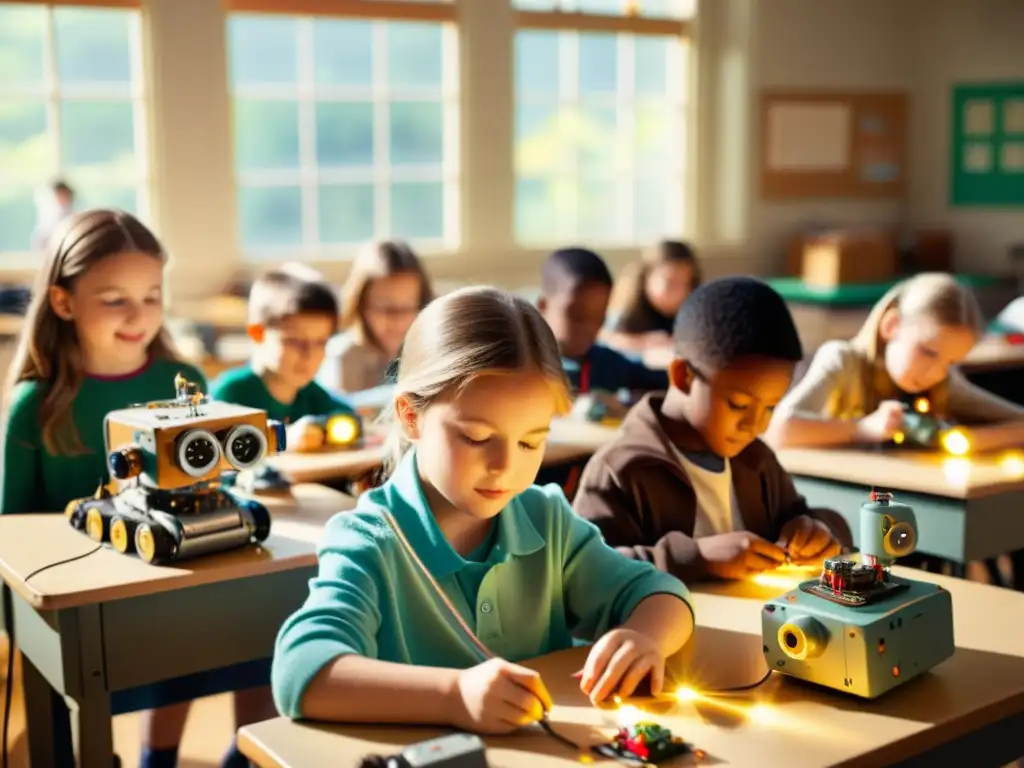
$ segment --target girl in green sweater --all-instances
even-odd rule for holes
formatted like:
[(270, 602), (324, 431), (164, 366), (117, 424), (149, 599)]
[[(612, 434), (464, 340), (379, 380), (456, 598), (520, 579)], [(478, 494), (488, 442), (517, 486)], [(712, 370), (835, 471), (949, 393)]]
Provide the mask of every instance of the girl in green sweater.
[[(93, 210), (69, 217), (54, 234), (50, 250), (39, 274), (21, 337), (8, 376), (3, 413), (0, 513), (61, 512), (70, 501), (94, 494), (98, 485), (108, 480), (104, 425), (106, 413), (137, 403), (173, 397), (176, 373), (207, 390), (201, 371), (179, 359), (164, 327), (164, 273), (167, 257), (156, 237), (134, 217), (121, 211)], [(188, 702), (143, 713), (143, 766), (173, 765), (189, 707)], [(267, 689), (257, 689), (262, 700), (269, 701)]]

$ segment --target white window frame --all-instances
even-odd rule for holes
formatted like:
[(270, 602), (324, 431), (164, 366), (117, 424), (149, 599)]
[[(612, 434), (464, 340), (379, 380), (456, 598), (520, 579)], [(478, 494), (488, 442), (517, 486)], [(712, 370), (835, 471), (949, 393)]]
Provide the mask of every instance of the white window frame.
[[(297, 257), (313, 263), (352, 260), (363, 244), (340, 244), (320, 242), (319, 186), (324, 183), (370, 183), (374, 191), (374, 237), (403, 237), (403, 233), (390, 233), (391, 204), (390, 184), (394, 182), (441, 182), (443, 191), (443, 236), (435, 239), (408, 238), (420, 254), (456, 251), (461, 244), (460, 77), (458, 29), (452, 4), (369, 0), (301, 0), (286, 10), (276, 0), (230, 0), (226, 5), (227, 24), (235, 14), (281, 15), (298, 23), (299, 53), (297, 85), (235, 85), (229, 81), (229, 99), (253, 99), (298, 101), (299, 169), (264, 171), (243, 171), (232, 160), (237, 200), (243, 188), (299, 187), (301, 191), (302, 244), (249, 249), (241, 242), (240, 209), (238, 227), (240, 256), (246, 264), (274, 263)], [(393, 167), (390, 163), (390, 102), (399, 101), (438, 103), (437, 89), (393, 88), (387, 84), (387, 23), (394, 21), (437, 23), (442, 29), (442, 79), (440, 97), (443, 119), (443, 148), (441, 164)], [(316, 101), (370, 101), (373, 105), (374, 157), (371, 167), (358, 169), (320, 168), (316, 159)], [(373, 77), (370, 87), (324, 85), (315, 83), (314, 22), (318, 18), (372, 22)]]
[[(695, 168), (691, 154), (695, 96), (692, 73), (695, 62), (691, 24), (689, 19), (644, 17), (630, 11), (633, 2), (623, 0), (623, 15), (603, 15), (572, 11), (515, 11), (514, 39), (521, 32), (540, 31), (557, 33), (559, 37), (559, 93), (555, 95), (520, 95), (513, 80), (511, 87), (514, 121), (520, 104), (553, 106), (558, 108), (586, 106), (610, 106), (615, 110), (617, 122), (624, 122), (631, 140), (635, 132), (634, 108), (651, 98), (635, 94), (635, 41), (638, 36), (678, 37), (681, 44), (680, 57), (682, 69), (669, 85), (681, 89), (682, 99), (671, 102), (685, 138), (680, 151), (680, 184), (672, 187), (669, 192), (674, 197), (667, 202), (679, 210), (682, 229), (679, 236), (690, 237), (693, 219), (692, 212)], [(628, 172), (619, 176), (625, 183), (617, 185), (616, 204), (619, 231), (626, 233), (624, 237), (597, 240), (579, 231), (579, 209), (575, 210), (576, 222), (574, 230), (564, 235), (557, 233), (536, 240), (524, 238), (513, 226), (517, 216), (515, 194), (512, 199), (513, 237), (517, 246), (523, 248), (541, 248), (559, 245), (566, 239), (583, 239), (596, 247), (627, 248), (645, 245), (635, 234), (634, 183), (646, 180), (662, 180), (664, 176), (645, 173), (633, 163)], [(578, 88), (578, 49), (580, 33), (615, 33), (620, 65), (617, 69), (618, 82), (615, 92), (604, 95), (589, 94), (582, 100)], [(557, 181), (578, 178), (575, 155), (570, 169), (559, 169), (542, 177)], [(522, 179), (516, 166), (513, 170), (514, 185)], [(513, 158), (516, 152), (516, 136), (513, 128)], [(563, 6), (574, 7), (575, 3), (567, 2)]]
[[(65, 179), (75, 191), (77, 198), (81, 199), (83, 185), (70, 174), (63, 157), (61, 120), (63, 102), (67, 100), (108, 101), (132, 101), (133, 137), (136, 165), (134, 185), (136, 192), (136, 213), (141, 220), (149, 219), (153, 181), (150, 157), (150, 144), (146, 82), (144, 69), (142, 15), (139, 3), (135, 0), (112, 0), (49, 2), (44, 3), (33, 0), (12, 0), (11, 5), (44, 6), (44, 89), (0, 83), (0, 101), (24, 99), (44, 100), (46, 104), (46, 132), (52, 154), (53, 167), (47, 169), (41, 185), (31, 179), (7, 177), (0, 171), (0, 185), (34, 186), (36, 195), (43, 191), (47, 183), (57, 178)], [(62, 85), (59, 80), (59, 66), (55, 28), (55, 11), (63, 7), (81, 7), (96, 10), (120, 10), (133, 12), (129, 42), (132, 83), (128, 86), (109, 84), (83, 84)], [(5, 251), (1, 254), (5, 268), (13, 269), (38, 267), (40, 254), (30, 250), (17, 252)]]

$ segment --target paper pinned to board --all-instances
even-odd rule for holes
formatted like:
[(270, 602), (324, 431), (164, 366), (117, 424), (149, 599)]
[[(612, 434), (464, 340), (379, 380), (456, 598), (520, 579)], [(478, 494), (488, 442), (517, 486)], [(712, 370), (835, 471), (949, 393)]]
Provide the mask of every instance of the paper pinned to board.
[(851, 109), (847, 105), (839, 103), (813, 104), (792, 102), (772, 104), (768, 116), (768, 167), (775, 171), (844, 171), (850, 166), (851, 125), (852, 119)]
[(963, 117), (964, 133), (971, 136), (988, 136), (993, 132), (995, 120), (994, 115), (994, 103), (989, 99), (972, 99), (964, 104), (963, 108), (964, 112)]

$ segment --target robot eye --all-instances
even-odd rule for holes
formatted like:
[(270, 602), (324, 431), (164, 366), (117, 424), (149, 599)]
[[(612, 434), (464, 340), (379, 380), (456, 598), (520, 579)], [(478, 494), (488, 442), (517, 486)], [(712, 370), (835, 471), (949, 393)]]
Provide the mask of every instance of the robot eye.
[(267, 439), (265, 434), (254, 426), (246, 424), (236, 426), (229, 430), (224, 440), (224, 454), (230, 464), (235, 468), (241, 470), (248, 469), (260, 462), (267, 452)]
[(211, 432), (201, 429), (193, 429), (185, 432), (177, 438), (175, 454), (179, 466), (186, 475), (197, 478), (203, 477), (218, 465), (221, 459), (221, 450), (219, 442)]

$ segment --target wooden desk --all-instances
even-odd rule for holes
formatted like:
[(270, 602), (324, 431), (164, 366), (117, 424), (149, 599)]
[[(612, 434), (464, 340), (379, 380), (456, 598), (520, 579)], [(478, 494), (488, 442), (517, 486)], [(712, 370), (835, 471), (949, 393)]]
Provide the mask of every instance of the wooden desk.
[[(357, 479), (380, 466), (384, 453), (382, 445), (357, 449), (306, 453), (287, 452), (268, 458), (268, 462), (294, 482), (320, 482)], [(617, 433), (617, 428), (567, 419), (558, 419), (553, 422), (544, 458), (544, 465), (558, 464), (593, 454)]]
[(1024, 455), (979, 456), (968, 459), (951, 458), (932, 453), (899, 450), (883, 452), (860, 450), (788, 449), (777, 452), (780, 462), (793, 475), (797, 487), (811, 505), (831, 508), (841, 513), (850, 525), (856, 542), (859, 534), (859, 510), (873, 487), (893, 492), (897, 499), (912, 506), (918, 517), (918, 551), (947, 559), (959, 564), (994, 557), (1024, 547), (1024, 515), (1018, 514), (1020, 504), (1024, 501)]
[[(631, 705), (649, 710), (651, 717), (708, 753), (707, 763), (777, 768), (831, 766), (875, 768), (889, 764), (998, 766), (1024, 753), (1019, 736), (1024, 714), (1024, 594), (899, 568), (900, 575), (942, 583), (953, 595), (957, 653), (934, 671), (875, 701), (867, 701), (776, 675), (746, 696), (723, 698), (702, 697), (687, 703), (635, 701)], [(745, 684), (765, 674), (760, 632), (760, 612), (763, 601), (781, 590), (752, 595), (747, 584), (712, 586), (707, 594), (695, 593), (695, 609), (700, 625), (693, 641), (670, 665), (674, 677), (699, 691)], [(367, 753), (394, 754), (406, 745), (441, 734), (437, 729), (372, 726), (350, 727), (301, 724), (280, 718), (240, 729), (239, 748), (262, 768), (302, 768), (325, 765), (355, 765)], [(622, 713), (590, 707), (569, 675), (582, 666), (587, 649), (576, 649), (540, 658), (530, 665), (541, 672), (555, 701), (551, 722), (557, 731), (578, 743), (593, 744), (607, 739)], [(514, 736), (487, 738), (490, 768), (579, 766), (577, 753), (532, 728)]]
[[(153, 684), (270, 658), (279, 626), (304, 600), (317, 565), (316, 548), (324, 524), (334, 513), (354, 506), (351, 498), (321, 486), (298, 485), (285, 497), (262, 497), (273, 515), (272, 534), (262, 545), (159, 568), (117, 553), (70, 528), (63, 515), (0, 515), (0, 575), (13, 591), (16, 639), (24, 658), (24, 679), (30, 755), (34, 765), (68, 765), (67, 716), (62, 695), (77, 703), (75, 734), (81, 767), (112, 765), (111, 716), (118, 713), (112, 699)], [(52, 562), (61, 564), (38, 571)]]
[(970, 375), (985, 372), (990, 372), (1008, 370), (1018, 370), (1024, 368), (1024, 345), (1018, 344), (1009, 344), (1002, 335), (991, 334), (985, 336), (971, 351), (959, 366), (965, 374)]

